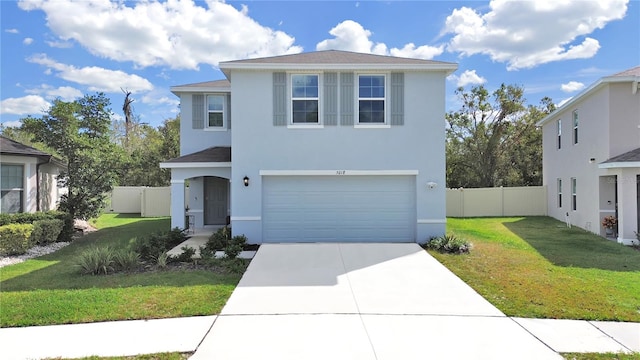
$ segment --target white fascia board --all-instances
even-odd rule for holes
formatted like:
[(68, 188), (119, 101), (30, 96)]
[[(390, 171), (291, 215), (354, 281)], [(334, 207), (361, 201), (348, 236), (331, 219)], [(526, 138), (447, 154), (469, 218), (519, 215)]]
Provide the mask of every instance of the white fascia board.
[(169, 88), (171, 92), (178, 96), (182, 93), (230, 93), (232, 88), (228, 87), (201, 87), (179, 86)]
[(640, 168), (640, 162), (613, 162), (609, 163), (602, 163), (598, 165), (598, 168), (602, 169), (621, 168)]
[(160, 164), (160, 168), (178, 169), (179, 168), (222, 168), (231, 167), (231, 162), (194, 162), (174, 163), (170, 163), (162, 162)]
[(603, 86), (610, 83), (618, 83), (631, 82), (632, 84), (639, 81), (639, 77), (635, 76), (630, 76), (618, 77), (615, 76), (611, 77), (604, 77), (594, 83), (572, 98), (560, 107), (550, 114), (535, 124), (539, 127), (552, 120), (557, 118), (560, 113), (563, 112), (569, 108), (573, 107), (575, 103), (581, 100), (597, 90)]
[(228, 76), (229, 70), (266, 70), (289, 71), (297, 70), (310, 71), (333, 71), (342, 70), (365, 71), (369, 70), (408, 71), (445, 71), (447, 76), (454, 72), (458, 68), (457, 64), (365, 64), (311, 64), (289, 63), (273, 64), (239, 63), (234, 64), (225, 64), (219, 67)]
[(259, 176), (373, 176), (377, 175), (396, 176), (419, 175), (419, 170), (259, 170)]

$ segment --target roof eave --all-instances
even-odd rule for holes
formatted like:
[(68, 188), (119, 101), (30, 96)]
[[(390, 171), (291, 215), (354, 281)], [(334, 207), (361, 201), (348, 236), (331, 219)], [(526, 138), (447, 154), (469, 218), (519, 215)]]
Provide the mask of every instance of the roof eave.
[(627, 162), (621, 161), (623, 162), (608, 162), (602, 163), (598, 165), (598, 168), (602, 169), (623, 168), (640, 168), (640, 162), (638, 161), (631, 161)]
[(220, 68), (227, 78), (230, 79), (232, 70), (278, 70), (282, 71), (291, 70), (374, 70), (431, 71), (444, 71), (446, 76), (458, 69), (458, 64), (448, 63), (420, 64), (386, 64), (364, 63), (352, 63), (348, 64), (340, 63), (311, 63), (307, 64), (297, 63), (230, 63), (220, 63)]
[(232, 91), (230, 87), (200, 87), (178, 86), (174, 86), (169, 89), (174, 95), (178, 96), (182, 93), (204, 92), (208, 93), (223, 92), (227, 93)]
[(181, 168), (222, 168), (231, 167), (231, 162), (161, 162), (159, 165), (160, 168), (174, 169)]

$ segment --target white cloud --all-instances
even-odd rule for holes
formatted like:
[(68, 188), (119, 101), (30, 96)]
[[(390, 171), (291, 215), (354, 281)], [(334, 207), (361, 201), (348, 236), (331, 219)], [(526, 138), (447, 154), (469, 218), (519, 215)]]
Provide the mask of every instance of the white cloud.
[(453, 74), (448, 77), (449, 80), (456, 81), (456, 85), (459, 87), (463, 87), (469, 85), (478, 85), (483, 84), (487, 81), (484, 77), (477, 75), (476, 70), (466, 70), (459, 76)]
[(45, 66), (50, 70), (54, 70), (57, 76), (65, 80), (88, 86), (89, 91), (117, 92), (121, 92), (121, 88), (125, 88), (132, 92), (148, 91), (153, 89), (153, 85), (146, 79), (134, 74), (128, 74), (119, 70), (111, 70), (93, 66), (89, 67), (77, 68), (71, 65), (63, 64), (49, 58), (44, 54), (38, 54), (27, 59), (27, 61)]
[(67, 102), (73, 101), (83, 96), (83, 93), (79, 90), (75, 88), (67, 86), (63, 86), (56, 88), (46, 84), (39, 86), (41, 87), (26, 90), (26, 93), (36, 95), (40, 95), (45, 97), (46, 99), (51, 100), (59, 98), (61, 100)]
[(42, 97), (37, 95), (28, 95), (20, 98), (7, 98), (0, 101), (0, 114), (12, 114), (19, 115), (40, 114), (45, 112), (52, 105)]
[(19, 30), (14, 28), (10, 28), (12, 29), (5, 29), (5, 32), (14, 34), (18, 34), (19, 32)]
[(345, 20), (337, 25), (328, 32), (333, 38), (323, 40), (316, 45), (316, 50), (330, 50), (328, 49), (351, 51), (365, 53), (371, 53), (381, 55), (389, 55), (401, 57), (406, 57), (426, 59), (430, 59), (441, 54), (444, 50), (444, 45), (436, 47), (425, 45), (416, 47), (415, 43), (408, 43), (402, 48), (391, 48), (390, 51), (385, 43), (375, 43), (369, 39), (373, 33), (366, 29), (360, 24), (352, 20)]
[(29, 45), (33, 43), (34, 39), (28, 37), (23, 39), (23, 44), (25, 45)]
[(1, 123), (0, 126), (7, 128), (10, 127), (14, 128), (21, 127), (22, 123), (21, 121), (17, 120), (13, 121), (6, 121)]
[(176, 69), (197, 69), (200, 64), (217, 65), (220, 61), (245, 58), (297, 53), (302, 51), (301, 47), (293, 45), (295, 40), (291, 35), (261, 25), (248, 16), (248, 8), (244, 5), (240, 10), (221, 1), (208, 0), (201, 6), (189, 0), (180, 1), (174, 0), (164, 1), (152, 0), (136, 2), (110, 1), (35, 0), (31, 1), (20, 1), (18, 5), (24, 10), (41, 10), (45, 12), (49, 28), (63, 41), (76, 41), (95, 55), (118, 61), (131, 61), (140, 67), (163, 65)]
[(45, 41), (48, 46), (55, 48), (59, 48), (63, 49), (65, 48), (69, 48), (73, 47), (73, 43), (72, 43), (68, 41)]
[(443, 34), (453, 34), (447, 47), (447, 51), (458, 52), (464, 56), (479, 54), (489, 55), (494, 61), (507, 63), (507, 70), (530, 68), (546, 63), (572, 59), (590, 58), (595, 55), (600, 47), (598, 40), (587, 36), (597, 29), (604, 28), (608, 22), (622, 19), (626, 13), (628, 0), (588, 1), (547, 0), (525, 1), (492, 0), (489, 5), (490, 10), (483, 14), (467, 7), (456, 9), (447, 17)]
[(574, 81), (570, 81), (570, 82), (561, 85), (561, 90), (564, 92), (569, 93), (581, 90), (586, 86), (583, 83)]
[(149, 93), (142, 96), (141, 101), (142, 103), (152, 105), (163, 105), (178, 106), (180, 102), (179, 99), (174, 96), (171, 97), (158, 94)]

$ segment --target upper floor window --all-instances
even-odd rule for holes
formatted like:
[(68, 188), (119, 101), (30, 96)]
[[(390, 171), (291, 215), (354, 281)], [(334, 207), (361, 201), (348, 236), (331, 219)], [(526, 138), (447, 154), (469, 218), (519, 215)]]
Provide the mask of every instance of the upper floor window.
[(386, 80), (384, 75), (359, 75), (358, 80), (358, 109), (359, 113), (358, 122), (361, 124), (385, 124), (385, 86)]
[(573, 144), (577, 144), (578, 142), (578, 126), (579, 122), (578, 117), (578, 112), (579, 111), (575, 110), (573, 112)]
[(207, 128), (220, 129), (225, 129), (225, 95), (207, 95)]
[(316, 74), (295, 74), (291, 76), (291, 87), (292, 115), (291, 119), (293, 124), (319, 124), (319, 76)]
[(558, 119), (557, 122), (557, 149), (561, 149), (562, 145), (562, 139), (561, 141), (562, 133), (562, 126), (561, 119)]
[(23, 194), (24, 190), (23, 186), (24, 182), (23, 183), (24, 165), (12, 165), (2, 164), (0, 167), (1, 177), (0, 181), (1, 187), (1, 213), (17, 213), (23, 211)]

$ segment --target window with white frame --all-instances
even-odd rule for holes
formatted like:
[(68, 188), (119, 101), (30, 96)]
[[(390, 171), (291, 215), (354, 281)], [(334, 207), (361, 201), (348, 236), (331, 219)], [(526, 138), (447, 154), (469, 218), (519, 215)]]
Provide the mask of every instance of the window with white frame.
[(225, 95), (207, 95), (207, 120), (206, 127), (212, 129), (225, 129), (226, 120), (225, 117)]
[(385, 124), (385, 92), (386, 79), (385, 75), (358, 75), (358, 109), (359, 113), (358, 122), (360, 124)]
[(571, 182), (572, 202), (572, 210), (577, 210), (577, 183), (576, 178), (571, 178)]
[(291, 77), (291, 105), (292, 113), (291, 120), (293, 124), (319, 124), (319, 75), (315, 74), (293, 74)]
[(24, 190), (23, 186), (24, 176), (24, 165), (13, 165), (1, 164), (0, 169), (1, 177), (0, 181), (1, 193), (1, 213), (16, 213), (23, 212), (23, 196)]
[(557, 180), (557, 206), (558, 208), (562, 208), (562, 180), (563, 179), (559, 178)]
[(557, 149), (561, 149), (562, 145), (562, 139), (561, 141), (562, 135), (562, 124), (561, 119), (558, 119), (557, 122)]
[(578, 110), (574, 110), (573, 113), (573, 144), (578, 144), (578, 122), (579, 124), (578, 115)]

